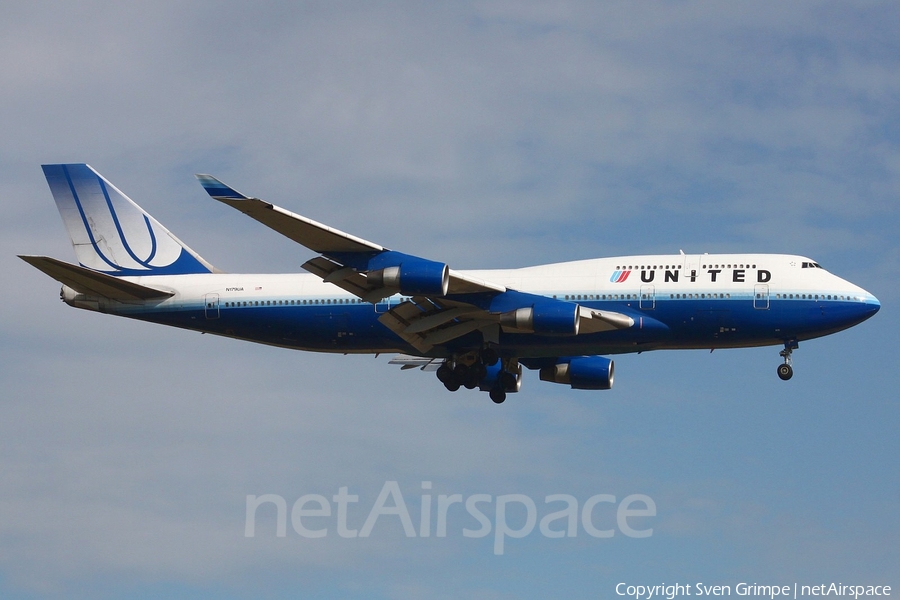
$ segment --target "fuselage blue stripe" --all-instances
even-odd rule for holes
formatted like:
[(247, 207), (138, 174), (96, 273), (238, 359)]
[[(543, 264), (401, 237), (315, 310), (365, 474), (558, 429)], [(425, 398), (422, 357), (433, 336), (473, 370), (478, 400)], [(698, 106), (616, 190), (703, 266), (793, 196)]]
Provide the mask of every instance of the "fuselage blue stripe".
[[(635, 318), (636, 326), (628, 329), (564, 337), (501, 333), (500, 346), (520, 357), (579, 354), (614, 354), (666, 348), (723, 348), (778, 344), (787, 339), (806, 340), (844, 329), (866, 319), (878, 310), (878, 303), (861, 301), (772, 300), (770, 308), (757, 309), (748, 296), (742, 294), (737, 298), (725, 299), (689, 300), (659, 299), (654, 308), (639, 309), (637, 300), (589, 301), (578, 303), (589, 308), (619, 312)], [(337, 352), (415, 351), (377, 320), (382, 314), (369, 303), (342, 303), (347, 299), (278, 296), (250, 301), (250, 296), (220, 293), (216, 309), (217, 318), (208, 319), (203, 298), (186, 299), (169, 307), (162, 305), (156, 308), (118, 305), (111, 311), (134, 318), (292, 348)], [(434, 349), (436, 356), (463, 350), (480, 342), (480, 332), (474, 332)], [(263, 303), (255, 306), (230, 306), (244, 301)]]

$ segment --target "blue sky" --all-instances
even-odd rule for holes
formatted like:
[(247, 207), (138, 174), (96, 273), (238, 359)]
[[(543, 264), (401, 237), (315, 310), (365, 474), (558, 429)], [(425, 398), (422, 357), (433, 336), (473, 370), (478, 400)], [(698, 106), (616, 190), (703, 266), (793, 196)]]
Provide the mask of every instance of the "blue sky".
[[(12, 598), (221, 598), (298, 596), (388, 598), (615, 597), (615, 583), (813, 584), (834, 582), (898, 586), (900, 494), (896, 352), (900, 264), (900, 47), (894, 3), (408, 3), (199, 2), (103, 3), (23, 3), (5, 8), (0, 28), (0, 113), (5, 116), (0, 148), (0, 268), (8, 287), (0, 322), (0, 473), (0, 595)], [(295, 272), (311, 253), (208, 198), (192, 175), (210, 172), (238, 189), (390, 247), (448, 262), (456, 268), (506, 267), (630, 253), (765, 252), (803, 254), (877, 295), (884, 306), (875, 318), (849, 331), (800, 345), (791, 382), (777, 380), (778, 348), (618, 356), (615, 390), (581, 393), (526, 377), (522, 392), (496, 407), (481, 393), (448, 394), (430, 374), (397, 371), (382, 357), (312, 355), (264, 347), (70, 309), (58, 301), (58, 285), (14, 256), (19, 252), (71, 259), (73, 253), (38, 165), (50, 162), (88, 162), (218, 268), (234, 272)], [(466, 539), (460, 530), (478, 526), (465, 512), (450, 512), (447, 538), (406, 538), (396, 517), (384, 517), (366, 539), (321, 538), (275, 537), (273, 515), (261, 512), (256, 538), (244, 538), (246, 495), (278, 494), (290, 504), (307, 493), (331, 497), (344, 485), (361, 499), (350, 521), (360, 527), (386, 481), (397, 481), (416, 524), (423, 481), (431, 481), (433, 494), (526, 494), (546, 515), (545, 496), (648, 495), (658, 508), (650, 538), (546, 538), (536, 531), (493, 554), (493, 536)], [(616, 522), (609, 505), (596, 509), (597, 520)]]

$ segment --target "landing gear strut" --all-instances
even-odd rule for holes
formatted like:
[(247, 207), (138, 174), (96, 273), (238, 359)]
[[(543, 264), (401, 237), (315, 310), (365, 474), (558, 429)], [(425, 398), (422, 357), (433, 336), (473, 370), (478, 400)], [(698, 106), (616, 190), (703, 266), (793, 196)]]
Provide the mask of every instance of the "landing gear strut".
[(489, 394), (492, 401), (497, 404), (503, 403), (506, 400), (507, 390), (517, 390), (517, 376), (507, 371), (501, 371), (495, 386), (490, 389)]
[(790, 380), (793, 374), (792, 364), (792, 351), (800, 346), (798, 344), (795, 340), (790, 340), (785, 342), (785, 348), (778, 354), (784, 359), (784, 363), (778, 366), (777, 372), (780, 379), (785, 381)]
[(485, 347), (481, 352), (481, 360), (485, 366), (492, 366), (496, 364), (500, 358), (499, 355), (495, 349), (491, 347)]

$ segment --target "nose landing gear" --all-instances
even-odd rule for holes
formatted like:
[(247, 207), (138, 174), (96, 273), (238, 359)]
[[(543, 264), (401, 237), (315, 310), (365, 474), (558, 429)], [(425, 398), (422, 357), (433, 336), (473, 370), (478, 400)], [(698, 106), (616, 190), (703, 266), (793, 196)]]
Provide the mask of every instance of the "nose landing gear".
[(780, 379), (786, 381), (792, 378), (793, 374), (792, 363), (792, 351), (798, 348), (800, 344), (795, 340), (789, 340), (785, 342), (785, 348), (778, 354), (784, 359), (784, 363), (778, 366), (777, 372)]

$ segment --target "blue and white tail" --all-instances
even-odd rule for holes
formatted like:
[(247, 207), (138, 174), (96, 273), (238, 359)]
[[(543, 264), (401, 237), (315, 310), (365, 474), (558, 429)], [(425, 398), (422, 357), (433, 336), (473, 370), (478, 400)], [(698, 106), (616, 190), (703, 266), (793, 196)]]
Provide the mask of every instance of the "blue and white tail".
[(87, 164), (54, 164), (41, 166), (72, 242), (77, 259), (82, 266), (116, 276), (170, 275), (215, 272), (215, 268), (179, 240), (150, 215)]

